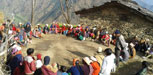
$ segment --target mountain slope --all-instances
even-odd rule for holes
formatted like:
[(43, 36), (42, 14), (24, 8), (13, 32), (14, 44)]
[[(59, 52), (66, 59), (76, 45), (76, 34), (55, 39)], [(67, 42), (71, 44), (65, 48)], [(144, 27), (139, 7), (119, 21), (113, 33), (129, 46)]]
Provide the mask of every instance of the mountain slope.
[[(2, 12), (5, 13), (5, 18), (8, 19), (6, 18), (10, 18), (12, 17), (12, 13), (16, 14), (15, 15), (15, 21), (18, 22), (25, 22), (30, 21), (31, 15), (31, 6), (32, 8), (31, 4), (32, 0), (0, 0), (0, 11), (4, 11)], [(36, 0), (35, 15), (34, 14), (35, 18), (35, 23), (50, 23), (55, 20), (57, 20), (64, 21), (63, 17), (61, 13), (60, 5), (59, 0)], [(80, 8), (85, 8), (83, 7), (90, 8), (92, 6), (99, 6), (102, 2), (109, 1), (111, 0), (95, 0), (97, 1), (93, 0), (71, 0), (72, 2), (72, 7), (73, 5), (75, 9)], [(149, 6), (142, 1), (138, 0), (133, 0), (135, 1), (145, 8), (148, 8), (153, 11), (153, 6)], [(73, 13), (71, 14), (73, 19), (76, 18), (74, 14), (75, 13)], [(71, 12), (75, 12), (74, 11), (72, 8)]]

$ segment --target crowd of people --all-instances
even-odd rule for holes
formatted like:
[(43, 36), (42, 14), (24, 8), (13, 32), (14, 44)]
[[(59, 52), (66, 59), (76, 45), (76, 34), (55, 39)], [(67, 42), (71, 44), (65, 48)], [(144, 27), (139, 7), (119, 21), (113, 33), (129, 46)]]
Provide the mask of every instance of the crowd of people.
[[(152, 57), (153, 53), (153, 44), (149, 44), (149, 39), (142, 40), (144, 39), (138, 40), (136, 36), (134, 39), (132, 39), (128, 44), (126, 41), (123, 36), (119, 30), (114, 31), (114, 33), (110, 34), (108, 32), (106, 28), (102, 29), (96, 26), (91, 27), (86, 25), (81, 25), (73, 26), (75, 25), (65, 24), (59, 25), (59, 23), (55, 22), (53, 22), (50, 26), (47, 24), (43, 27), (39, 24), (35, 26), (37, 27), (32, 28), (31, 24), (29, 23), (24, 24), (20, 23), (17, 25), (14, 23), (12, 23), (8, 32), (9, 35), (14, 35), (13, 42), (14, 43), (9, 43), (9, 50), (7, 50), (11, 53), (8, 55), (8, 60), (6, 64), (10, 66), (11, 70), (11, 75), (110, 75), (111, 73), (116, 71), (116, 67), (119, 67), (119, 62), (127, 63), (126, 62), (130, 59), (128, 58), (133, 58), (136, 56), (136, 52), (141, 51), (144, 55), (144, 56), (148, 58)], [(93, 56), (89, 57), (85, 57), (81, 60), (75, 59), (73, 59), (73, 63), (72, 67), (68, 68), (66, 66), (62, 66), (57, 63), (52, 63), (51, 65), (50, 60), (51, 60), (49, 56), (45, 56), (44, 58), (40, 57), (43, 55), (39, 54), (38, 53), (35, 59), (34, 54), (35, 50), (32, 48), (28, 48), (27, 51), (27, 56), (23, 56), (22, 51), (22, 46), (26, 46), (28, 44), (32, 43), (32, 37), (37, 38), (42, 38), (42, 34), (62, 34), (64, 35), (73, 37), (79, 40), (84, 41), (89, 38), (93, 41), (98, 41), (102, 44), (109, 47), (110, 43), (114, 45), (115, 46), (115, 50), (110, 49), (112, 48), (107, 48), (103, 50), (100, 46), (97, 51), (97, 52), (98, 53)], [(144, 60), (142, 69), (137, 73), (139, 75), (148, 73), (147, 72), (147, 62), (145, 61)], [(5, 28), (5, 24), (3, 24), (0, 28), (0, 40), (2, 40), (3, 36), (3, 32)]]

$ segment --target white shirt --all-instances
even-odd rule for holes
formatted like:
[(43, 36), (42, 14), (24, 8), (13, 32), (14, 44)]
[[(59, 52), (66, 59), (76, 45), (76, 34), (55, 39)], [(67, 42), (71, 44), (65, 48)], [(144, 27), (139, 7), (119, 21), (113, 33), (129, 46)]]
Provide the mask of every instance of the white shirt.
[(110, 55), (105, 57), (103, 61), (103, 63), (101, 67), (101, 70), (100, 75), (110, 75), (111, 71), (116, 69), (115, 61), (115, 57), (116, 58), (114, 54), (112, 54)]

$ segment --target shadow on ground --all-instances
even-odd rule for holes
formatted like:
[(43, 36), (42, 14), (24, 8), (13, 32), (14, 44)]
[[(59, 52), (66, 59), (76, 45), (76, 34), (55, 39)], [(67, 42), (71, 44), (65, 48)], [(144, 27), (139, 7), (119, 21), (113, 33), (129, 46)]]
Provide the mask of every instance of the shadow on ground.
[(35, 49), (38, 50), (43, 50), (47, 51), (50, 47), (51, 43), (52, 44), (51, 40), (44, 40), (44, 41), (37, 43)]
[(114, 75), (134, 75), (141, 67), (141, 62), (139, 61), (134, 61), (136, 62), (132, 62), (127, 64), (122, 64), (118, 69), (116, 72), (116, 73), (111, 74)]
[[(135, 62), (131, 62), (127, 64), (123, 64), (120, 66), (116, 72), (117, 73), (112, 73), (112, 75), (134, 75), (141, 69), (142, 65), (141, 63), (143, 62), (137, 61), (133, 61)], [(152, 75), (153, 73), (153, 71), (152, 70), (148, 70), (148, 74), (146, 75)], [(151, 62), (147, 62), (151, 65), (148, 66), (152, 67), (153, 65), (153, 63)]]
[(78, 51), (74, 51), (66, 50), (68, 51), (75, 55), (79, 56), (80, 57), (89, 57), (89, 55), (82, 53)]

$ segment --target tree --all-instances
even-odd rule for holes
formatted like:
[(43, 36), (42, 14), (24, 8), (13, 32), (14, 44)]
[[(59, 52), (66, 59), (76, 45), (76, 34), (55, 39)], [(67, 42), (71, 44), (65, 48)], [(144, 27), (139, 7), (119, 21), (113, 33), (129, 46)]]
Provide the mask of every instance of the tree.
[[(60, 2), (61, 11), (63, 15), (64, 18), (69, 25), (71, 22), (71, 15), (70, 17), (71, 13), (70, 11), (71, 5), (71, 0), (59, 0)], [(64, 2), (64, 6), (63, 4)], [(65, 8), (64, 9), (64, 7), (65, 7)]]
[(31, 19), (31, 23), (33, 27), (34, 24), (34, 12), (36, 0), (32, 0), (32, 6)]

